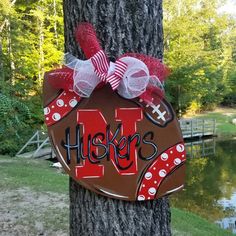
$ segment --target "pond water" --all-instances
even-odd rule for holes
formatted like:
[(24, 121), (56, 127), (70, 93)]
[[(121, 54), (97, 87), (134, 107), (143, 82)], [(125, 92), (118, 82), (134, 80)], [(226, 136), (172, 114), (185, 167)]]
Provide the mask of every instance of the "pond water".
[(187, 210), (195, 213), (204, 217), (226, 229), (230, 230), (236, 234), (236, 139), (228, 140), (207, 139), (203, 140), (199, 140), (191, 143), (186, 143), (186, 147), (188, 155), (187, 162), (187, 171), (186, 182), (184, 190), (170, 197), (172, 206)]

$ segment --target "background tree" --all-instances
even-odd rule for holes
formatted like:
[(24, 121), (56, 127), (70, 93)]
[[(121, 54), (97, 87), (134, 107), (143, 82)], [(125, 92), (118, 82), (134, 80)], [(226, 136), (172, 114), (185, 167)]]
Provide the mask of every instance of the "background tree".
[(232, 24), (235, 28), (235, 20), (232, 20), (228, 15), (220, 14), (218, 10), (220, 6), (217, 0), (210, 1), (192, 0), (171, 1), (167, 0), (164, 7), (165, 11), (164, 17), (166, 62), (172, 70), (171, 76), (167, 82), (167, 91), (174, 106), (179, 113), (182, 109), (183, 114), (189, 108), (194, 110), (210, 109), (221, 103), (228, 90), (229, 69), (228, 67), (231, 56), (229, 52), (232, 46), (229, 42), (229, 37), (232, 33)]
[[(102, 1), (86, 0), (79, 1), (71, 0), (64, 0), (64, 7), (65, 41), (66, 52), (69, 52), (83, 59), (83, 55), (75, 40), (74, 31), (78, 23), (84, 21), (90, 22), (95, 26), (98, 36), (105, 51), (109, 56), (113, 60), (125, 52), (137, 52), (147, 54), (159, 58), (163, 58), (163, 40), (162, 17), (162, 0), (151, 0), (147, 1), (139, 0), (132, 1), (126, 0), (106, 0)], [(70, 225), (71, 235), (166, 235), (170, 235), (170, 214), (168, 200), (164, 198), (157, 201), (137, 202), (132, 203), (128, 202), (110, 199), (97, 195), (79, 186), (74, 180), (70, 179)]]
[[(178, 112), (184, 114), (189, 111), (196, 112), (203, 110), (211, 109), (220, 104), (235, 106), (236, 102), (236, 46), (235, 42), (236, 36), (236, 19), (228, 14), (219, 12), (219, 7), (223, 6), (225, 1), (212, 0), (208, 2), (201, 0), (164, 0), (164, 33), (165, 63), (170, 67), (172, 72), (166, 84), (166, 91), (170, 101)], [(43, 120), (41, 96), (43, 72), (51, 69), (61, 64), (64, 40), (63, 33), (63, 21), (62, 0), (43, 0), (38, 1), (30, 0), (26, 1), (20, 0), (1, 0), (0, 6), (0, 91), (9, 101), (4, 100), (2, 107), (13, 98), (12, 104), (17, 100), (27, 107), (31, 114), (31, 120), (26, 116), (19, 117), (29, 112), (22, 113), (15, 106), (14, 113), (5, 110), (4, 115), (0, 115), (0, 121), (4, 126), (4, 130), (10, 135), (6, 143), (5, 136), (0, 134), (0, 154), (6, 153), (14, 155), (32, 134), (32, 130), (43, 129)], [(111, 57), (117, 49), (119, 55), (122, 51), (119, 44), (126, 52), (129, 48), (155, 55), (162, 51), (158, 44), (155, 48), (150, 49), (151, 40), (146, 36), (152, 27), (149, 21), (145, 21), (146, 25), (142, 30), (143, 24), (132, 26), (126, 39), (126, 32), (121, 27), (118, 39), (108, 38), (109, 43), (105, 47), (111, 47), (109, 52)], [(132, 1), (122, 6), (116, 2), (114, 6), (110, 6), (113, 2), (108, 3), (109, 9), (93, 7), (97, 14), (83, 13), (94, 22), (100, 22), (100, 17), (97, 12), (102, 11), (106, 19), (117, 24), (121, 17), (115, 15), (115, 10), (121, 11), (128, 6), (134, 8), (134, 12), (121, 12), (123, 19), (130, 24), (131, 18), (141, 22), (143, 14), (135, 14), (140, 5), (135, 5)], [(139, 36), (148, 43), (144, 46), (138, 42), (130, 43), (130, 39)], [(114, 27), (110, 26), (101, 30), (100, 35), (108, 36)], [(11, 125), (7, 126), (3, 117), (12, 117), (15, 129), (11, 129)], [(146, 8), (148, 4), (144, 3), (143, 13), (151, 15), (156, 14), (153, 10)], [(86, 9), (89, 2), (77, 1)], [(14, 122), (19, 118), (23, 128)], [(100, 5), (99, 1), (94, 3)]]
[[(0, 120), (1, 124), (0, 135), (0, 153), (14, 155), (29, 138), (35, 130), (41, 129), (43, 122), (43, 118), (41, 96), (43, 72), (61, 63), (63, 51), (63, 33), (62, 0), (33, 1), (9, 0), (4, 0), (0, 2), (0, 10), (1, 14), (0, 19), (0, 94), (1, 98), (0, 103)], [(9, 135), (6, 141), (5, 134)]]

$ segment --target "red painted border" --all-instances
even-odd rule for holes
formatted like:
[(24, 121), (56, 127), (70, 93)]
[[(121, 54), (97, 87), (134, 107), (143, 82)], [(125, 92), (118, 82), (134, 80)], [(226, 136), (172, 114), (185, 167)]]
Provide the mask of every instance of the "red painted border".
[(65, 91), (63, 91), (57, 98), (52, 101), (49, 105), (44, 108), (45, 122), (47, 126), (50, 126), (54, 124), (59, 121), (69, 113), (71, 112), (81, 99), (78, 95), (73, 92)]

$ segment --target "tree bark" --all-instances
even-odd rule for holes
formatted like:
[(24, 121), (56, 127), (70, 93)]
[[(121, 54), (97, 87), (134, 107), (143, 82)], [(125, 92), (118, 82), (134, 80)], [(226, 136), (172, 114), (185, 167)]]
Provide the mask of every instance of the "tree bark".
[(9, 19), (7, 19), (6, 28), (7, 26), (7, 47), (8, 55), (10, 63), (10, 80), (12, 85), (14, 85), (15, 81), (14, 74), (15, 76), (15, 68), (14, 57), (12, 47), (12, 36), (11, 27), (11, 23)]
[[(39, 52), (38, 69), (38, 80), (41, 85), (42, 79), (43, 81), (44, 69), (44, 64), (43, 66), (44, 58), (44, 52), (43, 48), (44, 42), (44, 20), (42, 16), (39, 16), (37, 20), (38, 20), (38, 29), (39, 33), (38, 37), (39, 43)], [(42, 5), (42, 1), (39, 1), (38, 10), (42, 12), (43, 14), (43, 9), (41, 5)]]
[[(136, 52), (145, 54), (162, 59), (163, 55), (163, 37), (162, 14), (162, 0), (68, 0), (64, 0), (65, 47), (65, 51), (71, 53), (80, 58), (84, 58), (81, 50), (75, 41), (74, 30), (79, 22), (86, 21), (92, 23), (95, 27), (103, 48), (112, 61), (120, 55), (127, 52)], [(161, 235), (166, 236), (171, 235), (170, 228), (170, 212), (168, 198), (163, 198), (155, 201), (137, 202), (128, 202), (106, 198), (89, 191), (80, 186), (72, 179), (70, 179), (70, 235), (75, 236), (79, 235), (83, 236), (92, 235), (101, 236), (126, 235), (143, 235), (148, 236)]]
[(57, 14), (57, 4), (56, 0), (53, 0), (53, 8), (54, 14), (53, 12), (54, 20), (54, 33), (56, 45), (58, 47), (59, 44), (58, 39), (57, 23), (57, 18), (56, 20)]

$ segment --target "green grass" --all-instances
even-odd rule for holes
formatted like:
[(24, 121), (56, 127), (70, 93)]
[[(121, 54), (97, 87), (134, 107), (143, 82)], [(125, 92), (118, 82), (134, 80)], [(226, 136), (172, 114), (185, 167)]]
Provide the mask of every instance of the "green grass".
[(172, 228), (173, 236), (225, 236), (233, 236), (233, 234), (225, 230), (219, 228), (217, 225), (210, 223), (206, 220), (192, 213), (181, 210), (179, 209), (173, 208), (171, 209), (172, 217)]
[(209, 112), (197, 115), (193, 118), (198, 118), (215, 119), (216, 121), (217, 126), (216, 127), (216, 131), (217, 135), (221, 137), (221, 136), (225, 137), (225, 136), (229, 137), (230, 136), (236, 136), (236, 125), (232, 124), (232, 119), (236, 118), (236, 109), (231, 109), (230, 112), (226, 112), (229, 110), (225, 109), (222, 109), (222, 108), (213, 112)]
[[(53, 168), (49, 167), (50, 163), (46, 161), (37, 159), (31, 159), (13, 158), (5, 156), (0, 156), (0, 187), (1, 191), (7, 190), (11, 190), (16, 188), (27, 187), (35, 191), (42, 192), (47, 191), (45, 192), (63, 193), (68, 194), (68, 179), (67, 175), (59, 173)], [(196, 215), (176, 208), (172, 208), (172, 225), (173, 235), (178, 236), (183, 236), (187, 235), (196, 236), (213, 236), (221, 236), (233, 235), (217, 227), (217, 225), (210, 223), (206, 220)], [(61, 215), (60, 211), (56, 212), (48, 212), (49, 219), (53, 215), (52, 219), (57, 218), (57, 214)], [(68, 217), (66, 213), (61, 219), (62, 223), (68, 221)], [(51, 226), (56, 225), (56, 222), (48, 222)], [(63, 226), (62, 229), (66, 228), (66, 226)], [(31, 217), (32, 219), (35, 217)]]
[(23, 187), (29, 187), (35, 191), (49, 191), (59, 193), (68, 193), (68, 176), (64, 174), (60, 173), (55, 169), (50, 166), (50, 162), (37, 159), (31, 160), (33, 159), (26, 159), (13, 157), (0, 156), (0, 190), (7, 189), (13, 189)]

